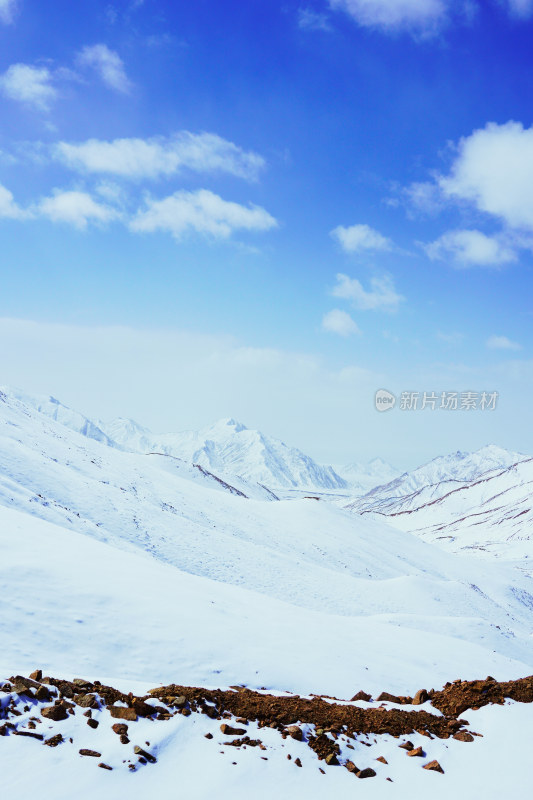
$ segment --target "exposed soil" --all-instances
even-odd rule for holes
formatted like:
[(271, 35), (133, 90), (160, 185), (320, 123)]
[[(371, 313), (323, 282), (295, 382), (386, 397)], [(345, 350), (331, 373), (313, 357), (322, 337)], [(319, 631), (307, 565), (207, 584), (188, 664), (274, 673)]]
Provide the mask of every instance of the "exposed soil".
[[(361, 736), (388, 734), (398, 738), (417, 733), (427, 737), (472, 742), (477, 734), (465, 730), (468, 722), (459, 716), (469, 708), (476, 709), (491, 703), (503, 704), (506, 698), (525, 703), (533, 703), (533, 676), (501, 683), (490, 677), (484, 680), (448, 682), (441, 691), (418, 690), (413, 697), (398, 697), (384, 692), (375, 700), (361, 690), (349, 703), (333, 698), (313, 695), (309, 698), (292, 695), (277, 696), (243, 687), (215, 690), (172, 684), (154, 689), (142, 697), (126, 694), (101, 683), (81, 680), (68, 681), (44, 676), (37, 670), (29, 677), (15, 676), (0, 684), (0, 736), (18, 735), (34, 739), (50, 747), (61, 745), (64, 740), (60, 733), (44, 740), (44, 735), (33, 731), (42, 718), (59, 724), (77, 711), (87, 718), (87, 726), (95, 728), (106, 720), (102, 716), (99, 723), (91, 719), (92, 709), (109, 712), (108, 723), (123, 745), (129, 745), (128, 723), (134, 725), (139, 717), (165, 721), (178, 714), (188, 717), (195, 712), (219, 721), (224, 746), (265, 748), (260, 739), (248, 737), (246, 728), (231, 726), (227, 721), (246, 726), (252, 720), (261, 728), (267, 727), (277, 730), (282, 737), (305, 743), (326, 766), (341, 765), (360, 778), (376, 776), (376, 772), (369, 768), (358, 769), (352, 761), (343, 757), (337, 740), (353, 740)], [(137, 764), (155, 763), (156, 758), (149, 752), (134, 745), (132, 758), (137, 758)], [(425, 748), (415, 748), (410, 740), (399, 744), (411, 756), (426, 756)], [(437, 716), (424, 709), (416, 710), (412, 707), (428, 702), (445, 716)], [(426, 769), (443, 772), (437, 761), (422, 765)], [(101, 758), (98, 751), (82, 749), (80, 755)], [(37, 715), (24, 722), (18, 718), (30, 711)], [(362, 707), (352, 704), (359, 700), (378, 707)], [(124, 762), (129, 770), (136, 770), (136, 765), (129, 760)], [(98, 763), (99, 768), (112, 769), (106, 763)], [(300, 759), (294, 758), (294, 764), (301, 766)], [(411, 704), (410, 710), (400, 707)], [(214, 739), (210, 732), (205, 738)]]

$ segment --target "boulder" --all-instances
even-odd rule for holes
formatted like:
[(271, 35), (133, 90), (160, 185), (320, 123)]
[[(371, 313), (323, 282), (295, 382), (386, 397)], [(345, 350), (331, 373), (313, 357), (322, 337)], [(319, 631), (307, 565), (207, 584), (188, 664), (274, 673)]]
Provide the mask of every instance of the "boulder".
[(376, 776), (376, 772), (371, 768), (368, 767), (362, 770), (361, 770), (357, 773), (357, 777), (362, 779)]
[(221, 732), (226, 735), (233, 736), (240, 736), (246, 733), (246, 729), (240, 728), (235, 728), (223, 722), (220, 727)]
[(427, 691), (424, 689), (419, 689), (415, 694), (412, 701), (412, 705), (420, 705), (426, 702), (429, 698)]
[(43, 707), (41, 710), (41, 715), (46, 718), (55, 721), (60, 721), (66, 719), (68, 715), (66, 709), (61, 705), (52, 705), (54, 706)]
[(112, 718), (119, 719), (124, 719), (130, 721), (137, 721), (137, 716), (136, 712), (133, 708), (118, 706), (109, 706), (108, 708), (110, 712)]

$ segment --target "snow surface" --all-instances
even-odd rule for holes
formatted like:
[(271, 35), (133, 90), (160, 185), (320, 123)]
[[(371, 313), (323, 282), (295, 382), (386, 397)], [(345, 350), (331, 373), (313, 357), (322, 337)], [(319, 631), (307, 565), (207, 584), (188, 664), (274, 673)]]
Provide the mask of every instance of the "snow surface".
[[(12, 397), (0, 396), (0, 678), (37, 668), (60, 677), (83, 677), (135, 691), (169, 682), (225, 688), (234, 684), (307, 694), (314, 692), (349, 698), (359, 689), (410, 694), (422, 687), (437, 688), (455, 677), (471, 679), (490, 674), (503, 681), (533, 672), (533, 580), (510, 566), (449, 554), (385, 522), (315, 499), (272, 502), (245, 498), (186, 463), (168, 457), (127, 452), (79, 433)], [(131, 775), (118, 768), (108, 773), (64, 746), (50, 751), (34, 741), (12, 736), (0, 738), (2, 788), (11, 799), (33, 797), (37, 773), (40, 792), (51, 799), (127, 796), (168, 795), (177, 787), (189, 798), (249, 796), (322, 797), (348, 791), (355, 778), (342, 768), (319, 772), (315, 755), (304, 745), (290, 742), (292, 757), (301, 756), (303, 770), (288, 761), (278, 734), (262, 731), (268, 763), (251, 749), (221, 755), (216, 744), (203, 739), (208, 718), (163, 722), (138, 738), (156, 742), (158, 763)], [(505, 785), (514, 797), (525, 799), (531, 708), (513, 704), (463, 715), (486, 737), (471, 743), (431, 740), (430, 756), (441, 761), (445, 776), (426, 772), (397, 748), (398, 740), (382, 738), (372, 748), (358, 747), (379, 776), (355, 785), (369, 797), (466, 796), (501, 797)], [(513, 774), (493, 772), (492, 765), (506, 759), (513, 764)], [(389, 773), (369, 757), (386, 756), (394, 785), (383, 780)], [(90, 748), (97, 732), (84, 727), (79, 733)]]
[(385, 517), (397, 528), (410, 532), (451, 551), (507, 560), (526, 571), (533, 572), (533, 459), (490, 446), (460, 459), (456, 464), (451, 456), (446, 461), (446, 474), (455, 476), (436, 481), (437, 476), (442, 475), (444, 460), (438, 459), (428, 465), (385, 486), (377, 488), (347, 506), (357, 512)]

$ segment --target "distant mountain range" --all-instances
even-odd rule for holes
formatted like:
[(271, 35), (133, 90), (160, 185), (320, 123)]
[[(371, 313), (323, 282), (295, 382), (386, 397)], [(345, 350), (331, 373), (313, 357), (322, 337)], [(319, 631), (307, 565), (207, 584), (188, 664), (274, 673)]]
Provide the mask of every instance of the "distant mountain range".
[(40, 413), (85, 436), (121, 450), (138, 453), (158, 453), (179, 458), (230, 480), (236, 477), (250, 484), (263, 486), (274, 491), (281, 490), (343, 491), (347, 494), (359, 494), (378, 484), (389, 480), (398, 472), (385, 462), (377, 458), (368, 465), (354, 464), (343, 467), (322, 466), (301, 451), (259, 431), (249, 429), (234, 419), (223, 419), (201, 430), (164, 434), (155, 434), (131, 419), (118, 418), (108, 422), (92, 420), (64, 405), (55, 398), (35, 396), (4, 387), (4, 392), (36, 410)]
[(385, 485), (376, 487), (346, 506), (357, 513), (385, 516), (394, 526), (451, 550), (493, 555), (515, 561), (526, 571), (533, 570), (533, 458), (491, 445), (472, 453), (459, 452), (435, 459), (410, 473), (406, 473)]

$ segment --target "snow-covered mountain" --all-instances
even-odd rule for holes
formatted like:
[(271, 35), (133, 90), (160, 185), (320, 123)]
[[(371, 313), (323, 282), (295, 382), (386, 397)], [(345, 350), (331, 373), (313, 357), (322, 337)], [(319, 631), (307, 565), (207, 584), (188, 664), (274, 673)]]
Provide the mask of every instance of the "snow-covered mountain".
[(454, 551), (471, 551), (481, 555), (488, 554), (516, 561), (523, 569), (533, 570), (533, 535), (531, 525), (533, 518), (533, 459), (525, 455), (508, 451), (491, 445), (472, 453), (457, 453), (436, 459), (410, 473), (403, 475), (386, 485), (378, 487), (349, 504), (348, 508), (359, 513), (379, 514), (388, 518), (393, 525)]
[[(54, 675), (97, 679), (136, 692), (161, 683), (181, 682), (193, 686), (268, 688), (274, 695), (285, 690), (308, 696), (312, 691), (349, 699), (361, 687), (377, 696), (383, 690), (412, 695), (419, 687), (440, 686), (454, 675), (472, 679), (489, 673), (498, 679), (518, 678), (533, 672), (533, 579), (502, 562), (482, 562), (444, 552), (376, 517), (354, 514), (335, 504), (315, 499), (268, 502), (245, 498), (173, 455), (137, 454), (94, 440), (10, 396), (0, 395), (0, 676), (28, 673), (37, 666)], [(259, 734), (269, 752), (261, 755), (253, 749), (222, 757), (217, 741), (206, 740), (207, 719), (190, 718), (188, 729), (177, 724), (187, 718), (180, 715), (162, 723), (132, 722), (130, 751), (146, 739), (157, 748), (157, 765), (132, 776), (122, 763), (129, 756), (100, 711), (94, 713), (101, 720), (96, 734), (80, 712), (67, 719), (76, 745), (66, 742), (54, 751), (23, 735), (2, 736), (2, 786), (14, 800), (26, 800), (37, 769), (41, 787), (54, 800), (67, 800), (76, 785), (83, 786), (81, 797), (109, 796), (110, 788), (133, 798), (145, 796), (147, 791), (168, 794), (168, 787), (185, 776), (188, 798), (233, 797), (247, 786), (254, 797), (270, 796), (282, 784), (293, 797), (324, 797), (352, 792), (354, 779), (347, 769), (333, 768), (321, 775), (309, 747), (306, 753), (292, 739), (276, 745), (267, 728)], [(440, 759), (446, 774), (442, 777), (416, 769), (392, 736), (373, 743), (356, 741), (353, 757), (359, 766), (386, 754), (387, 771), (374, 778), (376, 798), (382, 794), (389, 763), (398, 800), (431, 791), (433, 796), (457, 795), (467, 776), (480, 783), (472, 762), (476, 744), (411, 738)], [(475, 728), (487, 736), (497, 725), (496, 750), (501, 753), (502, 717), (467, 714)], [(113, 754), (113, 772), (95, 769), (96, 759), (79, 759), (79, 746)], [(287, 759), (287, 746), (302, 759), (303, 770)], [(444, 779), (442, 794), (436, 795), (430, 780)], [(507, 716), (508, 728), (523, 724), (517, 715)], [(471, 748), (462, 769), (458, 765), (465, 748)], [(29, 746), (34, 771), (27, 770)], [(492, 762), (487, 751), (479, 765)]]
[(376, 458), (365, 464), (358, 462), (354, 462), (344, 465), (335, 465), (334, 468), (337, 474), (341, 476), (348, 484), (353, 493), (360, 492), (362, 495), (378, 485), (382, 485), (394, 480), (400, 475), (400, 471), (392, 466), (387, 462), (380, 458)]
[(348, 482), (338, 475), (332, 467), (320, 465), (302, 452), (258, 431), (249, 429), (233, 419), (223, 419), (199, 431), (187, 431), (180, 433), (156, 434), (130, 419), (118, 418), (108, 422), (98, 421), (94, 422), (79, 413), (68, 408), (52, 397), (33, 396), (4, 386), (2, 390), (8, 397), (13, 397), (50, 418), (83, 435), (119, 449), (137, 453), (159, 453), (179, 458), (192, 464), (196, 464), (230, 482), (236, 477), (251, 484), (258, 484), (273, 490), (280, 489), (342, 490), (348, 488)]

